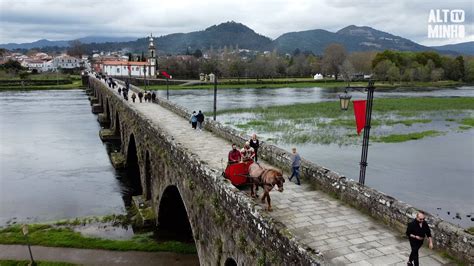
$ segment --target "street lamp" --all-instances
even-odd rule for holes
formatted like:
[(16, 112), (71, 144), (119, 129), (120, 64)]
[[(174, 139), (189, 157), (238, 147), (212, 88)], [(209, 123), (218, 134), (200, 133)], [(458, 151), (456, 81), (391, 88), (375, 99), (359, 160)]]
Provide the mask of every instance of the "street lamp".
[(26, 240), (28, 247), (29, 252), (31, 261), (31, 265), (36, 265), (36, 264), (33, 258), (29, 241), (28, 237), (29, 229), (28, 231), (28, 226), (27, 224), (23, 224), (22, 227), (22, 232), (26, 239)]
[(213, 113), (214, 111), (213, 116), (213, 120), (216, 121), (216, 117), (217, 101), (217, 75), (215, 75), (214, 78), (214, 98)]
[[(168, 76), (164, 76), (166, 77), (166, 95), (168, 101), (169, 99), (169, 80)], [(169, 68), (167, 67), (166, 69), (169, 76)]]
[(344, 94), (339, 95), (340, 103), (341, 110), (346, 111), (347, 111), (350, 101), (350, 100), (352, 97), (351, 95), (347, 93), (347, 89)]
[(365, 116), (364, 134), (363, 137), (362, 151), (360, 165), (360, 169), (359, 182), (361, 185), (365, 185), (365, 177), (367, 164), (367, 160), (369, 141), (370, 132), (371, 124), (371, 120), (373, 101), (373, 96), (375, 88), (373, 80), (369, 82), (367, 87), (352, 87), (350, 86), (346, 87), (346, 91), (345, 94), (339, 96), (340, 100), (341, 110), (347, 110), (348, 106), (351, 96), (347, 94), (347, 90), (351, 90), (350, 89), (363, 92), (367, 91), (367, 98)]

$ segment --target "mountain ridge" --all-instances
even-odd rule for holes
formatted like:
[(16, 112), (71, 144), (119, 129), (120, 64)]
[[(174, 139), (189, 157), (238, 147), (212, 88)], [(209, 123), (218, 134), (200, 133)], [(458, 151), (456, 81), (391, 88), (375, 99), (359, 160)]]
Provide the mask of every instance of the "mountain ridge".
[[(172, 54), (178, 54), (188, 52), (192, 52), (197, 49), (204, 50), (216, 49), (230, 46), (245, 49), (261, 51), (276, 49), (280, 53), (293, 53), (296, 49), (317, 54), (322, 54), (325, 47), (331, 43), (341, 43), (348, 52), (393, 50), (406, 51), (425, 51), (436, 50), (441, 53), (460, 54), (458, 53), (474, 54), (472, 42), (461, 44), (430, 47), (421, 45), (411, 40), (366, 26), (349, 25), (335, 32), (331, 32), (323, 29), (317, 29), (284, 33), (274, 40), (258, 33), (244, 24), (232, 21), (210, 26), (203, 30), (184, 33), (174, 33), (160, 36), (155, 38), (155, 44), (159, 53)], [(138, 53), (147, 51), (148, 43), (148, 38), (113, 37), (95, 36), (88, 36), (83, 38), (75, 39), (84, 43), (87, 51), (97, 50), (110, 51), (123, 49)], [(68, 47), (70, 41), (50, 41), (43, 39), (32, 43), (16, 44), (18, 48), (29, 49), (39, 47), (57, 46), (62, 47)], [(0, 48), (10, 48), (6, 47), (13, 44), (0, 44)]]

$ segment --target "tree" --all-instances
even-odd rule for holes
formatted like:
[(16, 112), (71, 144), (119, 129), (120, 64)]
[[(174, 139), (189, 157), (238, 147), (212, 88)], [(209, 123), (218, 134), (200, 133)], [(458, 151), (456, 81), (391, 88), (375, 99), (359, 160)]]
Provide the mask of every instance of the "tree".
[(339, 68), (342, 64), (346, 58), (346, 52), (343, 46), (340, 44), (333, 43), (326, 47), (324, 51), (322, 64), (324, 69), (327, 74), (331, 74), (334, 75), (336, 80), (338, 79), (339, 72)]
[(465, 81), (465, 65), (463, 56), (459, 56), (454, 60), (456, 60), (458, 65), (461, 76), (460, 78), (464, 81)]
[(389, 68), (387, 72), (387, 77), (390, 83), (393, 84), (394, 81), (396, 81), (400, 80), (400, 71), (398, 67), (393, 64), (389, 67)]
[(375, 78), (382, 81), (386, 81), (388, 78), (388, 71), (390, 68), (390, 67), (394, 65), (391, 61), (387, 60), (385, 60), (380, 62), (375, 66), (374, 71)]
[(67, 51), (67, 54), (74, 57), (82, 57), (83, 54), (85, 54), (85, 48), (83, 44), (78, 40), (74, 40), (69, 42), (69, 47)]
[(354, 68), (355, 73), (365, 74), (369, 74), (372, 73), (372, 62), (376, 55), (376, 53), (374, 52), (354, 52), (354, 53), (349, 54), (348, 59)]
[(441, 68), (436, 68), (431, 71), (431, 73), (430, 77), (431, 81), (435, 82), (441, 80), (443, 78), (444, 74), (444, 70)]
[(340, 68), (339, 72), (340, 72), (343, 78), (346, 82), (350, 83), (350, 82), (355, 71), (353, 66), (351, 62), (347, 59), (343, 62), (343, 64), (338, 68)]
[(203, 55), (202, 51), (200, 49), (196, 49), (193, 54), (193, 56), (197, 58), (201, 58)]

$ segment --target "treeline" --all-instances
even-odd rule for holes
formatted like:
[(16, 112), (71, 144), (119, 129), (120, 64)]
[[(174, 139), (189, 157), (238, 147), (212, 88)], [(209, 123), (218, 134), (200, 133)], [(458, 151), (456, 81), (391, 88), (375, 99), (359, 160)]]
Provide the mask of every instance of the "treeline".
[(374, 79), (391, 82), (401, 82), (450, 80), (474, 82), (474, 57), (453, 57), (441, 55), (436, 52), (401, 52), (395, 51), (373, 52), (361, 52), (347, 53), (343, 46), (339, 44), (330, 44), (321, 56), (306, 52), (302, 52), (297, 49), (290, 55), (281, 55), (275, 51), (263, 53), (245, 54), (240, 53), (236, 50), (225, 49), (207, 54), (207, 58), (203, 58), (201, 51), (196, 51), (187, 55), (170, 56), (158, 58), (158, 69), (163, 70), (168, 70), (174, 77), (196, 79), (200, 73), (216, 73), (219, 77), (240, 78), (253, 78), (260, 79), (292, 77), (310, 77), (317, 73), (337, 79), (354, 79), (355, 75), (372, 74)]

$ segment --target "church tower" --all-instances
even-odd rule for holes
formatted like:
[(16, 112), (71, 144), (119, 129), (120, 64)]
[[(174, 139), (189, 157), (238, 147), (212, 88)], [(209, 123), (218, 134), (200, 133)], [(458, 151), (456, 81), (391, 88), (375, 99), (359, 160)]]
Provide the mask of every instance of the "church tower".
[(155, 76), (156, 66), (156, 52), (154, 44), (154, 42), (152, 34), (150, 34), (149, 41), (149, 45), (148, 49), (149, 51), (148, 63), (149, 65), (148, 70), (149, 68), (149, 73), (148, 73), (150, 77)]

